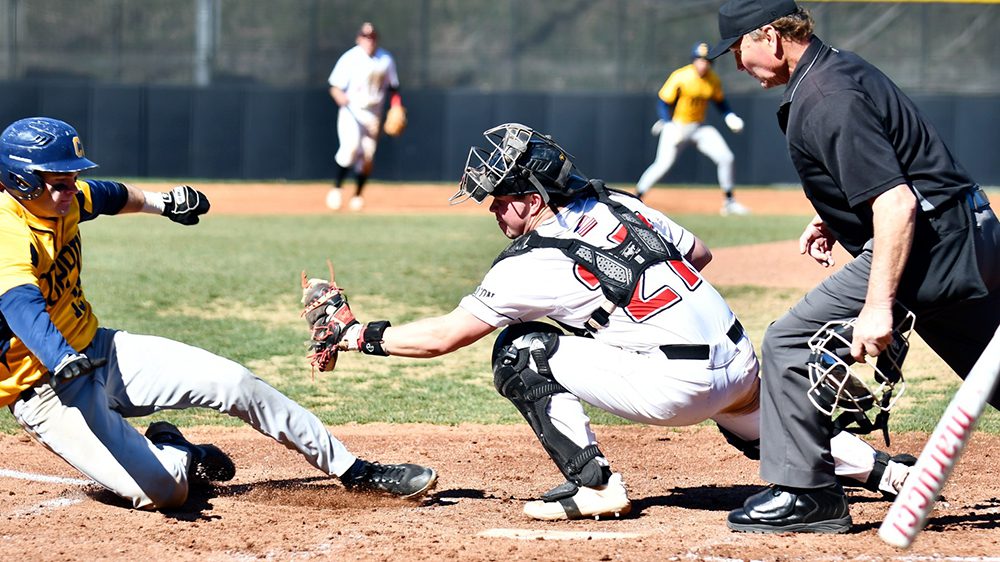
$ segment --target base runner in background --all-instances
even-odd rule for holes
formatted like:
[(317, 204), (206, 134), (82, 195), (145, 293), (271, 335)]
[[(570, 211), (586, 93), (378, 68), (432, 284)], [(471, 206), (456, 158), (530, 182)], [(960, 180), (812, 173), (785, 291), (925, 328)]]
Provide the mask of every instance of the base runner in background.
[(692, 49), (690, 64), (676, 70), (671, 74), (658, 92), (657, 112), (659, 117), (651, 129), (651, 133), (658, 136), (658, 143), (654, 162), (644, 171), (636, 186), (639, 199), (671, 169), (681, 149), (690, 144), (716, 164), (718, 181), (725, 197), (720, 212), (723, 216), (748, 214), (750, 210), (734, 199), (734, 155), (724, 139), (716, 128), (705, 123), (706, 113), (709, 102), (714, 103), (724, 117), (725, 123), (734, 134), (742, 132), (744, 125), (743, 120), (733, 112), (726, 100), (720, 79), (712, 69), (712, 64), (708, 57), (709, 47), (708, 43), (696, 43)]
[[(100, 326), (82, 289), (82, 241), (78, 224), (101, 216), (140, 212), (157, 214), (184, 225), (195, 225), (211, 207), (205, 195), (189, 186), (180, 186), (166, 193), (147, 192), (118, 182), (80, 179), (78, 173), (98, 166), (84, 156), (83, 144), (74, 127), (50, 118), (26, 118), (9, 125), (0, 138), (0, 369), (0, 402), (32, 437), (89, 478), (141, 509), (177, 508), (187, 500), (190, 485), (232, 479), (236, 473), (232, 460), (215, 446), (191, 444), (170, 422), (153, 422), (143, 436), (125, 418), (149, 415), (157, 411), (195, 407), (210, 408), (238, 418), (289, 448), (299, 451), (308, 463), (353, 489), (415, 498), (433, 487), (437, 476), (432, 469), (410, 464), (381, 465), (356, 458), (309, 412), (238, 364), (202, 349), (160, 337), (136, 334)], [(170, 246), (156, 249), (170, 260)]]
[[(857, 361), (881, 355), (893, 343), (893, 329), (901, 320), (894, 312), (905, 308), (916, 315), (915, 331), (960, 377), (966, 377), (1000, 323), (1000, 225), (984, 192), (956, 160), (940, 136), (912, 102), (885, 74), (857, 55), (829, 45), (813, 34), (812, 16), (792, 0), (730, 0), (719, 8), (720, 41), (710, 52), (712, 59), (731, 51), (737, 66), (766, 88), (786, 85), (777, 118), (804, 189), (817, 214), (800, 237), (800, 251), (827, 268), (832, 264), (831, 248), (838, 242), (855, 258), (816, 287), (767, 330), (762, 346), (761, 477), (774, 485), (747, 499), (744, 506), (728, 514), (730, 529), (752, 532), (848, 532), (852, 522), (845, 493), (838, 483), (831, 451), (834, 422), (809, 402), (808, 340), (828, 322), (855, 319), (849, 353)], [(994, 391), (988, 403), (1000, 408), (1000, 393)]]

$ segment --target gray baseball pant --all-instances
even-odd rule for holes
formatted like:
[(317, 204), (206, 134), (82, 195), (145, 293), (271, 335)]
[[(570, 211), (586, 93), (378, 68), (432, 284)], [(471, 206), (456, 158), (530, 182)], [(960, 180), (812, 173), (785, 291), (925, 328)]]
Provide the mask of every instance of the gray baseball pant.
[[(816, 488), (834, 484), (836, 480), (829, 442), (834, 430), (831, 418), (817, 411), (806, 396), (810, 383), (806, 364), (810, 353), (807, 342), (826, 322), (857, 317), (864, 304), (871, 267), (870, 247), (811, 291), (788, 312), (769, 326), (762, 344), (761, 444), (760, 476), (768, 482), (789, 487)], [(1000, 226), (994, 213), (988, 208), (975, 213), (978, 227), (975, 236), (976, 250), (981, 275), (990, 291), (989, 296), (931, 309), (910, 308), (916, 315), (915, 329), (924, 341), (953, 369), (964, 379), (1000, 324)], [(1000, 389), (991, 397), (990, 404), (1000, 410)]]

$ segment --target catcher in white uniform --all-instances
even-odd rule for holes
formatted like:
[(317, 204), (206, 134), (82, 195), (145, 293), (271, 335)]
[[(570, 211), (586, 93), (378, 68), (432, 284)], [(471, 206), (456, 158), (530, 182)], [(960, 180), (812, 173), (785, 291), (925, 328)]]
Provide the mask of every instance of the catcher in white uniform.
[(375, 27), (369, 22), (364, 22), (356, 35), (356, 45), (344, 53), (337, 61), (328, 79), (330, 95), (339, 107), (337, 128), (340, 146), (335, 156), (336, 174), (334, 187), (328, 192), (326, 201), (328, 208), (339, 210), (342, 204), (342, 185), (349, 171), (353, 170), (356, 180), (356, 191), (349, 204), (351, 209), (357, 211), (363, 207), (362, 191), (371, 172), (381, 126), (385, 97), (390, 96), (390, 105), (401, 105), (398, 77), (395, 62), (391, 54), (377, 45), (378, 37)]
[[(490, 207), (503, 234), (515, 241), (500, 255), (479, 286), (451, 313), (398, 326), (382, 321), (360, 324), (334, 284), (313, 280), (318, 286), (332, 286), (325, 298), (307, 298), (307, 318), (314, 327), (314, 359), (321, 369), (331, 369), (339, 350), (359, 350), (367, 354), (432, 357), (451, 352), (501, 328), (492, 355), (495, 387), (520, 410), (567, 481), (524, 506), (527, 516), (544, 520), (622, 515), (631, 509), (623, 482), (600, 451), (581, 400), (635, 422), (667, 426), (683, 426), (714, 419), (729, 442), (754, 459), (759, 457), (758, 363), (752, 344), (726, 302), (698, 272), (712, 259), (708, 248), (695, 236), (633, 196), (607, 188), (601, 181), (584, 178), (567, 154), (552, 139), (513, 122), (486, 131), (489, 149), (472, 148), (456, 200), (493, 198)], [(842, 433), (833, 442), (838, 474), (858, 485), (893, 494), (908, 469), (852, 434)], [(539, 322), (545, 316), (562, 326)]]
[(724, 203), (719, 212), (724, 216), (749, 214), (749, 210), (733, 198), (734, 176), (733, 169), (734, 155), (718, 130), (704, 122), (709, 102), (714, 103), (722, 114), (726, 124), (734, 134), (743, 131), (744, 121), (733, 112), (726, 100), (720, 79), (712, 69), (712, 62), (707, 58), (709, 47), (707, 43), (698, 43), (691, 50), (691, 63), (672, 72), (659, 91), (657, 109), (659, 119), (652, 126), (651, 133), (658, 136), (658, 145), (654, 161), (644, 172), (637, 183), (637, 194), (640, 198), (671, 169), (680, 150), (688, 144), (694, 144), (698, 150), (716, 164), (718, 181), (724, 195)]

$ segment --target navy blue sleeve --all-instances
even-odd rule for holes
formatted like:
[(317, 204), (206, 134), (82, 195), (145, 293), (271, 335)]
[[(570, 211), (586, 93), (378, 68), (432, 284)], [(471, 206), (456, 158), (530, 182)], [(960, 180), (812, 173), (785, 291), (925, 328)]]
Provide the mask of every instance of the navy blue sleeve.
[(658, 115), (660, 120), (666, 121), (670, 121), (672, 118), (672, 111), (673, 109), (671, 105), (666, 103), (662, 99), (658, 99), (657, 110)]
[(726, 115), (733, 112), (725, 97), (723, 99), (715, 103), (715, 105), (722, 115)]
[[(83, 180), (89, 185), (91, 202), (89, 209), (81, 200), (81, 222), (93, 219), (100, 215), (115, 215), (126, 205), (128, 198), (128, 189), (120, 182), (97, 180)], [(84, 196), (81, 192), (78, 197), (83, 198)]]
[(10, 329), (43, 364), (51, 370), (68, 354), (72, 354), (76, 351), (70, 346), (63, 335), (53, 324), (45, 306), (45, 300), (37, 286), (25, 284), (15, 287), (0, 296), (0, 310)]

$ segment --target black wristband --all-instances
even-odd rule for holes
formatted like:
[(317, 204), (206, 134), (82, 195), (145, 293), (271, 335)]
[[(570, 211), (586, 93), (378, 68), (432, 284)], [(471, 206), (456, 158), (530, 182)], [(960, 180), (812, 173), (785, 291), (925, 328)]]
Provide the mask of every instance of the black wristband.
[(365, 354), (372, 355), (389, 356), (389, 353), (382, 347), (384, 331), (392, 324), (388, 321), (384, 320), (369, 323), (365, 325), (362, 335), (362, 342), (360, 346), (360, 351)]

